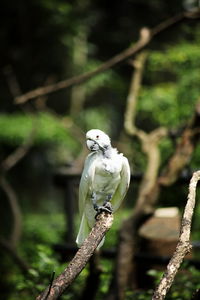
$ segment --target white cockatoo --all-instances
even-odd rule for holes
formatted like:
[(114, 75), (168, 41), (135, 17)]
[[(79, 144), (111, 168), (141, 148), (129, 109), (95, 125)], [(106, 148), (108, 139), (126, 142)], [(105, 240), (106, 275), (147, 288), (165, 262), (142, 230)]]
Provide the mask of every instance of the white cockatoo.
[[(128, 189), (130, 180), (130, 167), (127, 158), (122, 155), (124, 154), (119, 154), (116, 149), (112, 148), (109, 136), (102, 131), (97, 129), (92, 129), (86, 133), (86, 142), (87, 148), (92, 152), (86, 157), (79, 188), (79, 209), (81, 217), (81, 222), (78, 234), (76, 239), (76, 243), (80, 247), (89, 233), (95, 222), (95, 216), (103, 211), (114, 212), (118, 209), (124, 198)], [(104, 240), (103, 238), (98, 247), (99, 249), (103, 244)]]

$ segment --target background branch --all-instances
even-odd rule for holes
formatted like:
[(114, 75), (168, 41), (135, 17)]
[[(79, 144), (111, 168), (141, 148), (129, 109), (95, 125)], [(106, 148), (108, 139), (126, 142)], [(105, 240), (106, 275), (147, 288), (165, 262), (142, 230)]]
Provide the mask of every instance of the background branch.
[(7, 172), (8, 171), (18, 163), (28, 152), (33, 145), (36, 128), (34, 126), (28, 138), (25, 140), (23, 144), (18, 147), (9, 155), (2, 161), (1, 165), (1, 169), (3, 172)]
[(0, 176), (0, 185), (3, 190), (7, 196), (10, 206), (13, 218), (13, 224), (12, 229), (9, 240), (10, 245), (12, 248), (16, 248), (17, 244), (20, 239), (21, 234), (22, 222), (22, 216), (21, 211), (17, 197), (16, 193), (15, 192), (9, 183), (6, 179), (5, 176)]
[(186, 18), (192, 18), (200, 16), (199, 11), (195, 11), (190, 13), (182, 12), (174, 16), (159, 24), (150, 30), (146, 28), (140, 29), (140, 37), (138, 41), (133, 46), (126, 49), (120, 53), (108, 60), (104, 63), (95, 69), (91, 71), (59, 82), (52, 85), (49, 85), (44, 87), (40, 87), (26, 93), (25, 94), (15, 98), (15, 103), (20, 104), (24, 103), (31, 99), (47, 94), (54, 92), (61, 89), (70, 87), (76, 84), (80, 84), (98, 74), (105, 71), (138, 53), (141, 50), (150, 42), (152, 38), (161, 32), (174, 25), (182, 21)]
[(152, 300), (160, 300), (164, 299), (167, 293), (173, 282), (175, 276), (186, 254), (191, 250), (190, 239), (191, 226), (192, 218), (194, 210), (196, 194), (196, 188), (197, 184), (200, 179), (200, 171), (196, 171), (193, 175), (190, 181), (189, 188), (188, 199), (185, 208), (182, 220), (180, 238), (173, 256), (168, 264), (167, 269), (154, 293)]
[(134, 289), (136, 280), (133, 276), (135, 273), (135, 265), (134, 258), (138, 248), (138, 229), (142, 222), (149, 214), (153, 212), (154, 206), (154, 201), (155, 197), (151, 197), (152, 191), (154, 188), (157, 177), (160, 164), (160, 160), (159, 141), (167, 134), (167, 130), (161, 127), (149, 133), (137, 128), (135, 125), (135, 119), (136, 109), (142, 78), (145, 63), (148, 54), (144, 52), (136, 56), (136, 57), (132, 64), (134, 67), (134, 71), (131, 80), (129, 91), (127, 98), (127, 102), (124, 119), (124, 127), (128, 135), (137, 137), (141, 143), (143, 152), (147, 155), (147, 165), (140, 187), (135, 207), (131, 216), (126, 220), (123, 223), (120, 230), (120, 240), (118, 248), (116, 268), (114, 278), (110, 290), (109, 299), (117, 298), (118, 300), (124, 299), (124, 294), (126, 287), (127, 287), (131, 276), (131, 284)]

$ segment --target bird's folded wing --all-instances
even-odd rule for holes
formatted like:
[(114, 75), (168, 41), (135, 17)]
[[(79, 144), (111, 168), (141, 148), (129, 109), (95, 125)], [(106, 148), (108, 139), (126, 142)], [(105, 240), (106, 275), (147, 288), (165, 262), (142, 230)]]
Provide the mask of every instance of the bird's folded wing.
[(94, 153), (90, 153), (92, 154), (89, 154), (85, 161), (84, 167), (81, 178), (80, 182), (79, 191), (79, 211), (80, 215), (82, 215), (84, 211), (85, 205), (86, 200), (90, 193), (92, 192), (93, 180), (95, 172), (95, 162), (94, 164), (95, 157)]
[(130, 180), (130, 167), (128, 161), (126, 157), (123, 157), (122, 168), (120, 173), (121, 179), (121, 180), (111, 200), (112, 207), (114, 212), (118, 209), (122, 202), (125, 196), (129, 186)]

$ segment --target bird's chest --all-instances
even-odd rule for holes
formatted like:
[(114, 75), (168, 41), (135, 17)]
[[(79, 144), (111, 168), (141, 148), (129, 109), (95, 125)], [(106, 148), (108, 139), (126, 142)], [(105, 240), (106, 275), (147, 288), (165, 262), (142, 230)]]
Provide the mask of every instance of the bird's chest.
[(96, 193), (101, 194), (113, 193), (119, 183), (120, 179), (120, 167), (118, 162), (118, 164), (114, 161), (111, 159), (101, 159), (97, 161), (96, 162), (94, 178), (92, 186), (93, 189)]
[(95, 175), (104, 176), (104, 177), (108, 177), (112, 176), (113, 177), (120, 173), (121, 167), (120, 161), (117, 161), (113, 159), (101, 158), (103, 159), (99, 159), (96, 163), (95, 171)]

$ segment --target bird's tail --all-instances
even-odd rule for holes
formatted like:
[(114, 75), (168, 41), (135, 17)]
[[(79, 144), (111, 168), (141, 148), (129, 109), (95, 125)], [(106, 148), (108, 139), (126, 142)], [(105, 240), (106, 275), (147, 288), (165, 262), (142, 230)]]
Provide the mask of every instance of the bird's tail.
[(87, 237), (90, 231), (90, 228), (87, 221), (85, 214), (83, 214), (81, 221), (81, 222), (78, 234), (76, 240), (76, 242), (79, 248), (83, 243), (84, 241)]
[[(76, 240), (76, 244), (77, 242), (78, 247), (82, 247), (81, 246), (86, 238), (87, 238), (91, 230), (91, 229), (88, 224), (87, 218), (86, 217), (84, 213), (81, 220), (81, 222), (78, 234)], [(104, 242), (105, 238), (104, 236), (97, 248), (97, 251), (101, 246), (102, 248), (102, 246)]]

